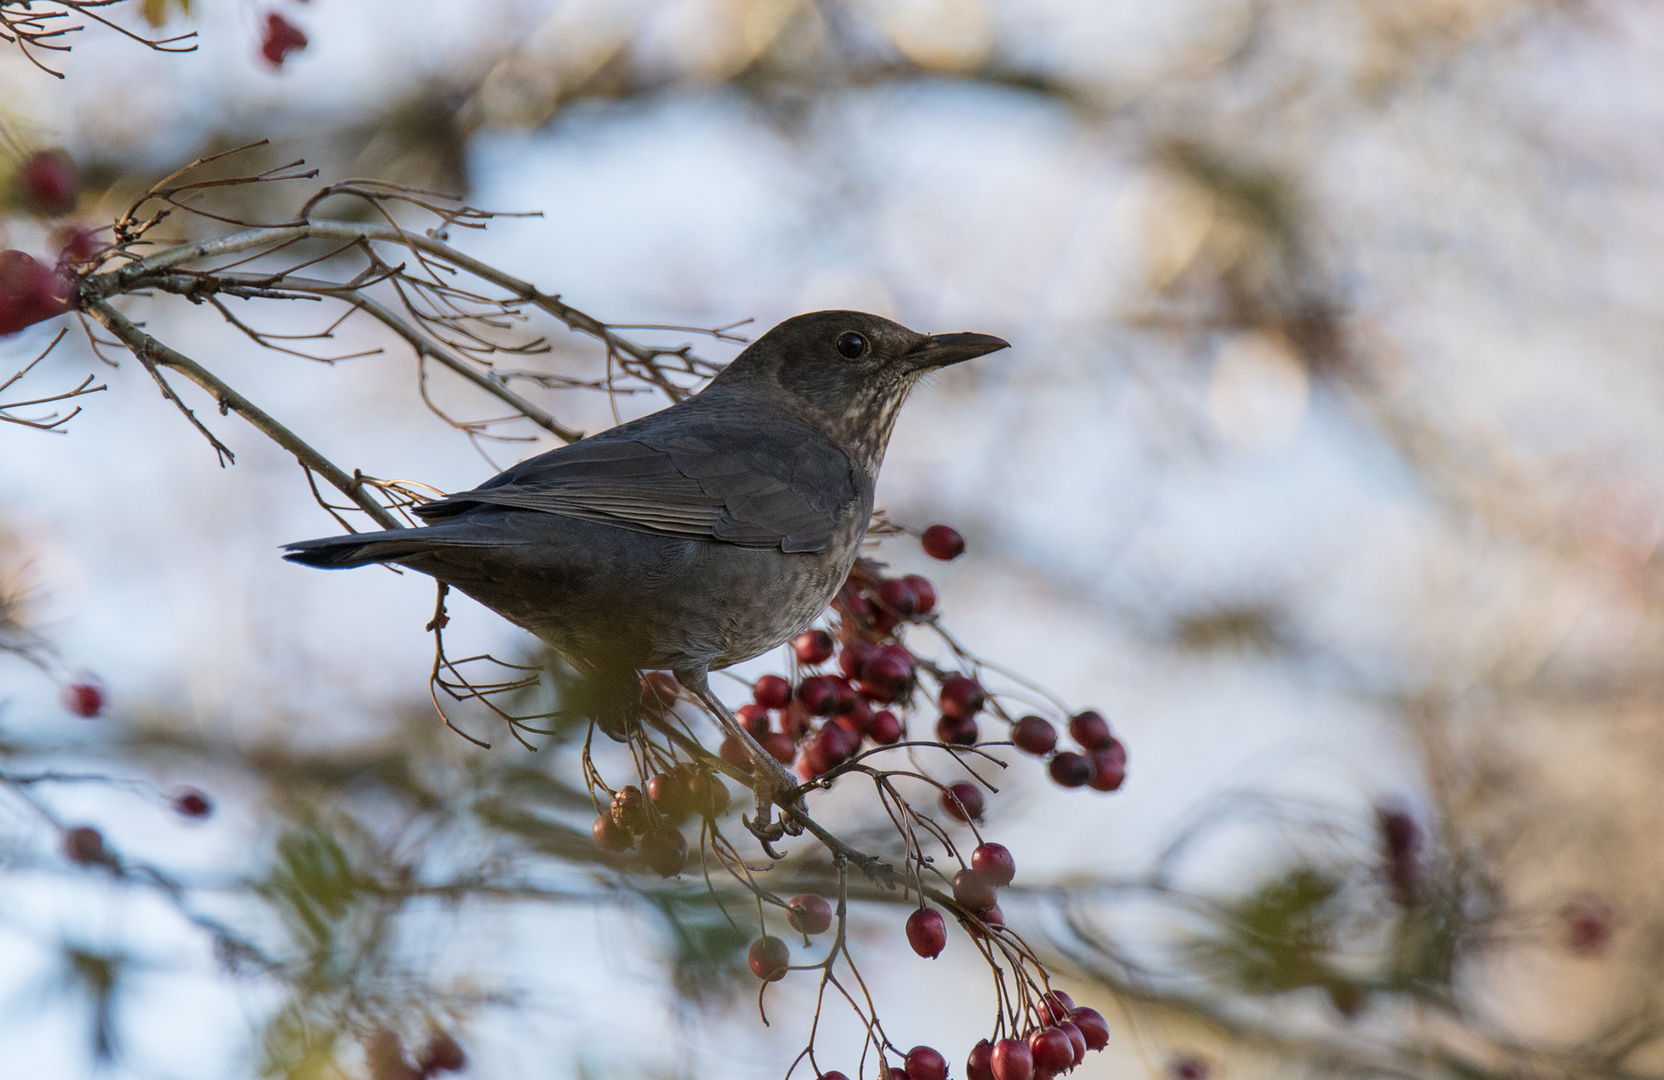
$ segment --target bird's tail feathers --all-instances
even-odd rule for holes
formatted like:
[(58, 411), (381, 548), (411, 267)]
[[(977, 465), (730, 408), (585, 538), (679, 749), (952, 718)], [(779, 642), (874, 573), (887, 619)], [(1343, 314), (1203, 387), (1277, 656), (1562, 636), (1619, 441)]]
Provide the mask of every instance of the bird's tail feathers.
[(290, 543), (283, 546), (285, 560), (325, 569), (344, 569), (379, 563), (398, 562), (443, 548), (493, 546), (494, 541), (484, 536), (470, 536), (466, 531), (437, 527), (386, 530), (382, 532), (330, 537)]

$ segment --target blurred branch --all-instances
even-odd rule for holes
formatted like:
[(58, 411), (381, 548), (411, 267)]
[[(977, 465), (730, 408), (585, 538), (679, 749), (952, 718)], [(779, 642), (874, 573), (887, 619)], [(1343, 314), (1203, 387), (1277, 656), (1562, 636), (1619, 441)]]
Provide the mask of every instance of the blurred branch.
[(101, 12), (129, 0), (8, 0), (0, 3), (0, 41), (15, 45), (34, 66), (46, 73), (61, 79), (64, 74), (46, 65), (37, 52), (68, 53), (72, 47), (64, 38), (85, 28), (85, 23), (75, 19), (90, 19), (119, 34), (158, 52), (175, 53), (191, 52), (197, 48), (194, 31), (165, 38), (150, 38), (134, 32), (105, 17)]

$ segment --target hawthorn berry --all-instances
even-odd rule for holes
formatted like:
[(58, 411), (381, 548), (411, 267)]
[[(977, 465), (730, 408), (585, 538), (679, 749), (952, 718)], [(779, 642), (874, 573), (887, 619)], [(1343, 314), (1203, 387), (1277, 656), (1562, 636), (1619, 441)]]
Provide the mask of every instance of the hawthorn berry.
[(760, 704), (753, 703), (740, 706), (734, 710), (734, 716), (754, 738), (760, 738), (768, 732), (770, 724), (768, 708)]
[(911, 686), (913, 675), (913, 666), (900, 657), (885, 651), (881, 651), (868, 659), (861, 667), (859, 689), (862, 694), (872, 700), (884, 703), (892, 703), (903, 697)]
[(974, 1046), (967, 1059), (966, 1072), (968, 1080), (995, 1080), (995, 1075), (991, 1064), (994, 1047), (987, 1039), (983, 1039)]
[(691, 781), (692, 805), (695, 812), (702, 816), (719, 817), (726, 811), (730, 804), (730, 794), (726, 786), (719, 777), (710, 772), (700, 771), (694, 774)]
[(815, 676), (803, 681), (798, 687), (797, 699), (811, 715), (820, 716), (830, 715), (835, 711), (839, 697), (837, 680), (830, 676)]
[(887, 1070), (887, 1080), (908, 1080), (908, 1076), (903, 1068), (892, 1067)]
[(1206, 1060), (1191, 1054), (1178, 1054), (1168, 1061), (1167, 1074), (1175, 1080), (1208, 1080), (1212, 1073), (1212, 1069)]
[(912, 591), (915, 601), (914, 617), (922, 617), (934, 610), (938, 597), (933, 583), (921, 575), (909, 574), (901, 579)]
[(959, 718), (943, 715), (938, 719), (935, 730), (939, 742), (956, 745), (974, 745), (979, 739), (979, 729), (975, 720), (970, 718)]
[(992, 1075), (995, 1080), (1031, 1080), (1034, 1073), (1034, 1062), (1030, 1046), (1022, 1040), (1013, 1038), (1003, 1039), (992, 1048)]
[(1087, 1047), (1083, 1034), (1073, 1022), (1067, 1019), (1062, 1019), (1055, 1025), (1069, 1037), (1072, 1048), (1074, 1065), (1080, 1064), (1084, 1059)]
[(626, 785), (613, 794), (610, 812), (614, 822), (631, 833), (636, 834), (646, 831), (650, 821), (647, 798), (640, 789), (633, 785)]
[(305, 50), (308, 44), (307, 34), (280, 13), (272, 12), (266, 16), (261, 35), (260, 53), (275, 69), (280, 68), (291, 53)]
[(962, 675), (953, 675), (944, 680), (940, 689), (939, 704), (943, 714), (958, 719), (969, 719), (981, 710), (986, 700), (986, 694), (980, 683), (974, 678)]
[(205, 818), (211, 814), (212, 806), (206, 795), (194, 788), (181, 788), (173, 794), (170, 801), (171, 808), (181, 816), (192, 818)]
[(1581, 956), (1594, 956), (1604, 951), (1615, 931), (1616, 917), (1614, 910), (1604, 899), (1593, 893), (1583, 893), (1567, 901), (1559, 910), (1563, 941), (1568, 950)]
[(748, 955), (749, 966), (756, 976), (768, 982), (778, 981), (786, 974), (790, 961), (789, 948), (784, 941), (776, 937), (766, 935), (755, 940), (750, 947)]
[(824, 932), (830, 927), (833, 916), (832, 906), (824, 897), (811, 893), (805, 893), (792, 897), (788, 904), (788, 921), (792, 927), (807, 935), (813, 936)]
[(865, 735), (869, 729), (872, 717), (872, 708), (865, 698), (858, 698), (853, 709), (841, 714), (836, 714), (833, 718), (837, 724), (856, 736), (858, 742), (860, 737)]
[(782, 714), (780, 718), (780, 729), (788, 738), (794, 742), (803, 738), (810, 730), (814, 717), (800, 700), (794, 700)]
[(661, 828), (647, 834), (641, 844), (641, 856), (647, 866), (662, 877), (677, 876), (685, 867), (688, 860), (688, 847), (680, 832), (672, 828)]
[(58, 252), (58, 262), (60, 267), (91, 264), (108, 246), (100, 240), (98, 230), (69, 226), (54, 229), (49, 239), (50, 248)]
[(948, 1070), (945, 1058), (933, 1048), (920, 1045), (909, 1051), (905, 1059), (905, 1073), (908, 1080), (947, 1080)]
[(978, 913), (983, 923), (990, 927), (999, 927), (1005, 925), (1003, 912), (998, 903)]
[(813, 739), (820, 751), (827, 759), (830, 767), (840, 764), (850, 758), (858, 751), (861, 737), (839, 723), (825, 723)]
[(1106, 748), (1112, 738), (1107, 722), (1098, 712), (1089, 710), (1077, 714), (1069, 720), (1068, 729), (1071, 736), (1080, 746), (1089, 751)]
[(88, 826), (82, 826), (69, 829), (64, 834), (62, 840), (62, 848), (65, 855), (71, 862), (87, 865), (103, 862), (107, 856), (101, 832), (95, 828)]
[(963, 869), (955, 873), (952, 884), (955, 900), (964, 907), (976, 912), (983, 912), (993, 907), (997, 902), (997, 888), (988, 880), (973, 870)]
[(868, 735), (876, 743), (882, 745), (890, 745), (900, 740), (903, 734), (902, 724), (898, 717), (890, 710), (882, 710), (873, 714), (868, 726)]
[[(719, 748), (719, 756), (725, 761), (737, 767), (749, 769), (752, 765), (748, 749), (735, 737), (730, 735), (725, 738)], [(762, 740), (766, 749), (767, 735)]]
[(643, 699), (649, 702), (656, 702), (660, 704), (669, 704), (677, 700), (681, 693), (680, 682), (668, 671), (651, 671), (644, 675), (641, 682)]
[(632, 842), (632, 838), (628, 830), (618, 825), (610, 814), (602, 814), (596, 818), (592, 825), (592, 835), (596, 845), (600, 850), (617, 853), (628, 850)]
[(756, 704), (766, 709), (784, 709), (791, 701), (791, 684), (781, 676), (769, 674), (759, 678), (753, 686), (753, 699)]
[(56, 148), (33, 152), (27, 156), (18, 167), (17, 174), (25, 204), (33, 212), (44, 216), (57, 217), (68, 213), (74, 209), (80, 188), (80, 175), (74, 159), (64, 150)]
[(466, 1064), (466, 1056), (458, 1042), (449, 1033), (439, 1032), (432, 1036), (417, 1061), (418, 1067), (424, 1075), (430, 1075), (435, 1072), (442, 1071), (453, 1072), (462, 1070)]
[(858, 678), (866, 661), (877, 653), (877, 648), (870, 643), (858, 638), (854, 638), (845, 643), (838, 657), (840, 671), (848, 678)]
[(1055, 1026), (1048, 1026), (1030, 1035), (1028, 1041), (1034, 1067), (1049, 1073), (1063, 1072), (1074, 1065), (1074, 1047), (1067, 1034)]
[(959, 821), (967, 823), (972, 820), (981, 820), (985, 806), (985, 801), (981, 788), (967, 780), (949, 785), (942, 795), (941, 805), (944, 812)]
[(791, 737), (783, 732), (773, 732), (760, 740), (762, 747), (773, 757), (782, 764), (790, 764), (796, 755), (796, 747)]
[(1123, 785), (1126, 775), (1126, 752), (1123, 744), (1112, 738), (1107, 748), (1092, 751), (1087, 757), (1092, 769), (1092, 775), (1088, 782), (1089, 786), (1098, 791), (1109, 792), (1117, 790)]
[(647, 795), (657, 810), (666, 817), (673, 820), (684, 817), (689, 813), (693, 799), (690, 777), (678, 767), (667, 772), (654, 775), (648, 780)]
[(1069, 1013), (1069, 1018), (1080, 1031), (1088, 1048), (1092, 1050), (1101, 1050), (1106, 1046), (1109, 1039), (1109, 1030), (1105, 1018), (1095, 1009), (1088, 1007), (1077, 1007)]
[(824, 629), (810, 629), (799, 634), (792, 640), (792, 648), (799, 662), (811, 666), (819, 665), (832, 657), (836, 644), (831, 634)]
[(848, 1077), (840, 1071), (835, 1070), (830, 1072), (819, 1074), (818, 1080), (848, 1080)]
[(989, 881), (992, 885), (1002, 887), (1014, 880), (1015, 868), (1014, 858), (1008, 848), (1000, 843), (982, 843), (973, 850), (971, 861), (972, 869)]
[(1019, 749), (1037, 756), (1044, 756), (1056, 748), (1057, 734), (1053, 725), (1041, 717), (1034, 715), (1025, 715), (1019, 719), (1013, 727), (1012, 734), (1013, 744)]
[(964, 539), (958, 531), (945, 524), (936, 524), (926, 528), (921, 537), (921, 544), (926, 554), (935, 559), (949, 562), (964, 553), (965, 547)]
[(1057, 753), (1050, 761), (1048, 767), (1052, 779), (1062, 786), (1072, 788), (1084, 786), (1089, 782), (1092, 776), (1092, 764), (1085, 756), (1069, 751)]
[(1047, 1025), (1054, 1025), (1069, 1015), (1075, 1007), (1071, 996), (1062, 990), (1048, 992), (1042, 997), (1039, 1010), (1043, 1023)]
[(942, 952), (946, 943), (946, 927), (942, 917), (935, 909), (919, 908), (908, 917), (905, 927), (906, 936), (911, 947), (916, 954), (923, 958), (934, 959)]
[(64, 686), (61, 697), (63, 707), (73, 715), (84, 718), (92, 718), (101, 714), (106, 702), (106, 694), (101, 684), (96, 680), (89, 677), (82, 677)]
[(892, 578), (881, 581), (875, 592), (876, 602), (883, 610), (903, 620), (911, 618), (917, 610), (918, 598), (906, 580)]
[(52, 267), (39, 263), (25, 252), (14, 250), (0, 251), (0, 335), (14, 333), (28, 326), (70, 310), (70, 284), (68, 278), (60, 274)]

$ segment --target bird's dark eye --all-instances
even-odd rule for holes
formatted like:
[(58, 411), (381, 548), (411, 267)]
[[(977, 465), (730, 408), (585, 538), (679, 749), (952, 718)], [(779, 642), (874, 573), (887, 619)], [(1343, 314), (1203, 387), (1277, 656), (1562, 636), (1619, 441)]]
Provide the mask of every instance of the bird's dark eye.
[(835, 343), (837, 351), (847, 359), (857, 359), (865, 355), (869, 350), (870, 346), (867, 338), (858, 332), (849, 331), (840, 334)]

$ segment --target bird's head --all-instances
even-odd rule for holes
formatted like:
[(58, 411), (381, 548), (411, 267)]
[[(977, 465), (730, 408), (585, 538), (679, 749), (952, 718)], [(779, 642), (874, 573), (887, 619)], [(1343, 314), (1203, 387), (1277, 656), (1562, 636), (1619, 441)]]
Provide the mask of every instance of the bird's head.
[(921, 334), (883, 317), (861, 312), (833, 310), (808, 313), (785, 320), (754, 341), (711, 385), (728, 383), (771, 384), (787, 395), (787, 405), (810, 416), (861, 463), (876, 473), (897, 414), (911, 387), (926, 373), (1007, 347), (1009, 343), (995, 336), (975, 333)]

